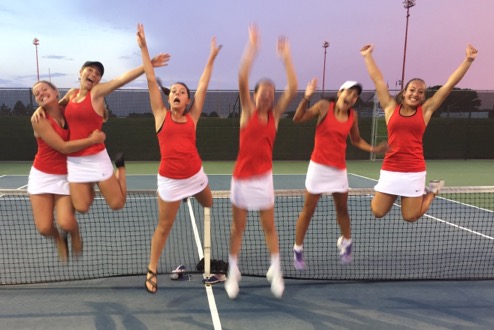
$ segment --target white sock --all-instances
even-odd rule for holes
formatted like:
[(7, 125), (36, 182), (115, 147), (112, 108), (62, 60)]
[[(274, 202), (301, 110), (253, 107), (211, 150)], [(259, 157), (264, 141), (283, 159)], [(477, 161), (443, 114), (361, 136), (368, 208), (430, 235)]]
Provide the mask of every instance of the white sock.
[(278, 253), (274, 254), (271, 254), (271, 266), (275, 267), (276, 269), (280, 269), (280, 257)]
[(238, 268), (237, 261), (237, 256), (235, 256), (229, 255), (228, 259), (230, 268)]
[(298, 252), (301, 252), (303, 249), (303, 244), (299, 245), (298, 246), (295, 242), (293, 249)]

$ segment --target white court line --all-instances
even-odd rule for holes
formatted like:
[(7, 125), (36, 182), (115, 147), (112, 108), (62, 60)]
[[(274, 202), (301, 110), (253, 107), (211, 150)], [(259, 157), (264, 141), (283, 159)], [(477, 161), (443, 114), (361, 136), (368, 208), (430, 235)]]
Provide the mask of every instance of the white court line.
[[(215, 330), (221, 330), (222, 328), (217, 307), (215, 301), (213, 291), (211, 285), (205, 285), (206, 292), (208, 300), (210, 310), (213, 324)], [(196, 243), (198, 249), (199, 259), (204, 258), (202, 244), (200, 239), (192, 206), (190, 199), (187, 199), (187, 203), (189, 210), (191, 222)]]
[[(441, 222), (450, 226), (463, 230), (482, 237), (492, 240), (494, 240), (494, 237), (490, 236), (484, 234), (468, 228), (450, 222), (430, 215), (426, 213), (423, 216), (439, 222)], [(435, 198), (441, 199), (445, 201), (480, 210), (491, 213), (494, 213), (494, 211), (458, 201), (445, 198), (439, 196)], [(365, 179), (374, 181), (378, 181), (361, 175), (350, 173), (348, 174)], [(393, 203), (393, 205), (401, 208), (401, 204)]]
[[(476, 231), (470, 229), (447, 221), (442, 219), (431, 216), (426, 213), (424, 216), (429, 218), (446, 224), (456, 228), (461, 229), (476, 235), (493, 240), (494, 240), (494, 237), (486, 235)], [(486, 209), (454, 200), (449, 199), (441, 197), (436, 197), (451, 203), (453, 203), (468, 207), (473, 208), (487, 212), (492, 213), (494, 213), (494, 211)]]

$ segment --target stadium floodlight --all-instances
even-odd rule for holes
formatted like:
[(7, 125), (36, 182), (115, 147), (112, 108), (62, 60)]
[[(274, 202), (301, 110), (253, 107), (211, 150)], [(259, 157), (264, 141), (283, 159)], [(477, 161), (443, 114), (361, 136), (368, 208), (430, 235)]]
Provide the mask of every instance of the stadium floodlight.
[(402, 71), (402, 75), (400, 83), (401, 87), (401, 90), (403, 90), (405, 72), (406, 54), (407, 48), (408, 30), (409, 18), (410, 14), (409, 12), (411, 7), (415, 6), (415, 4), (416, 0), (404, 0), (403, 3), (404, 8), (407, 10), (406, 19), (406, 25), (405, 36), (404, 49), (403, 62)]
[(39, 81), (39, 69), (38, 54), (38, 50), (39, 40), (38, 38), (34, 38), (33, 43), (35, 45), (36, 51), (36, 58), (37, 74), (37, 81)]
[(328, 41), (324, 41), (322, 46), (324, 49), (324, 56), (323, 71), (322, 88), (322, 96), (324, 96), (325, 88), (325, 84), (326, 66), (326, 62), (327, 48), (329, 47), (329, 43)]

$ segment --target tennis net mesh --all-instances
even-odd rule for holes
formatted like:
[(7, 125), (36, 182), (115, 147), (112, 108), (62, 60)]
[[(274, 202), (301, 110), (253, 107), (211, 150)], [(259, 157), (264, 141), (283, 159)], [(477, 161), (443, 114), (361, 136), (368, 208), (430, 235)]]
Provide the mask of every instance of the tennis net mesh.
[[(339, 234), (332, 197), (325, 195), (321, 198), (306, 236), (304, 248), (307, 269), (301, 272), (294, 269), (292, 263), (296, 221), (303, 206), (303, 190), (276, 190), (275, 218), (280, 241), (280, 251), (284, 276), (288, 278), (338, 280), (494, 279), (494, 187), (449, 187), (443, 189), (427, 213), (416, 223), (402, 221), (399, 201), (384, 219), (375, 219), (369, 210), (373, 189), (354, 189), (350, 191), (348, 203), (352, 226), (353, 262), (349, 265), (340, 265), (336, 245)], [(117, 276), (145, 275), (150, 249), (150, 241), (157, 222), (157, 199), (155, 191), (129, 191), (125, 208), (119, 211), (111, 211), (102, 198), (97, 197), (89, 213), (77, 215), (85, 250), (82, 256), (65, 264), (59, 263), (54, 243), (38, 234), (35, 228), (28, 194), (23, 190), (0, 190), (0, 284), (15, 284), (78, 280)], [(193, 217), (186, 203), (182, 204), (158, 267), (159, 274), (168, 273), (181, 264), (194, 273), (200, 257), (190, 222), (195, 219), (201, 241), (203, 238), (203, 208), (192, 198)], [(239, 263), (242, 274), (249, 276), (265, 276), (270, 260), (257, 212), (249, 212)], [(211, 258), (226, 261), (228, 257), (229, 237), (231, 222), (231, 208), (228, 192), (218, 191), (213, 193), (214, 203), (211, 209)]]

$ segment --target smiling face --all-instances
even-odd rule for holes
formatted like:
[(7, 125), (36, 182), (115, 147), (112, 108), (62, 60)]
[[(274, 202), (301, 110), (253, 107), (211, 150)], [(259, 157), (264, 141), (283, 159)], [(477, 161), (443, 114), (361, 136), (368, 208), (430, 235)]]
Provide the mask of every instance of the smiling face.
[(420, 79), (414, 79), (408, 82), (403, 93), (403, 97), (402, 104), (410, 107), (415, 108), (424, 103), (425, 99), (426, 91), (426, 85), (424, 81)]
[(97, 84), (99, 83), (102, 77), (102, 74), (98, 67), (94, 66), (85, 66), (87, 67), (83, 67), (80, 71), (80, 81), (81, 87), (89, 90)]
[(45, 81), (40, 81), (33, 85), (32, 90), (33, 94), (38, 105), (45, 108), (49, 106), (54, 106), (52, 105), (58, 106), (58, 97), (59, 93), (55, 86), (49, 82)]
[(342, 110), (343, 111), (347, 111), (352, 107), (354, 106), (357, 101), (359, 97), (359, 89), (355, 87), (356, 88), (352, 88), (341, 90), (339, 91), (337, 95), (338, 96), (336, 104), (338, 109)]

